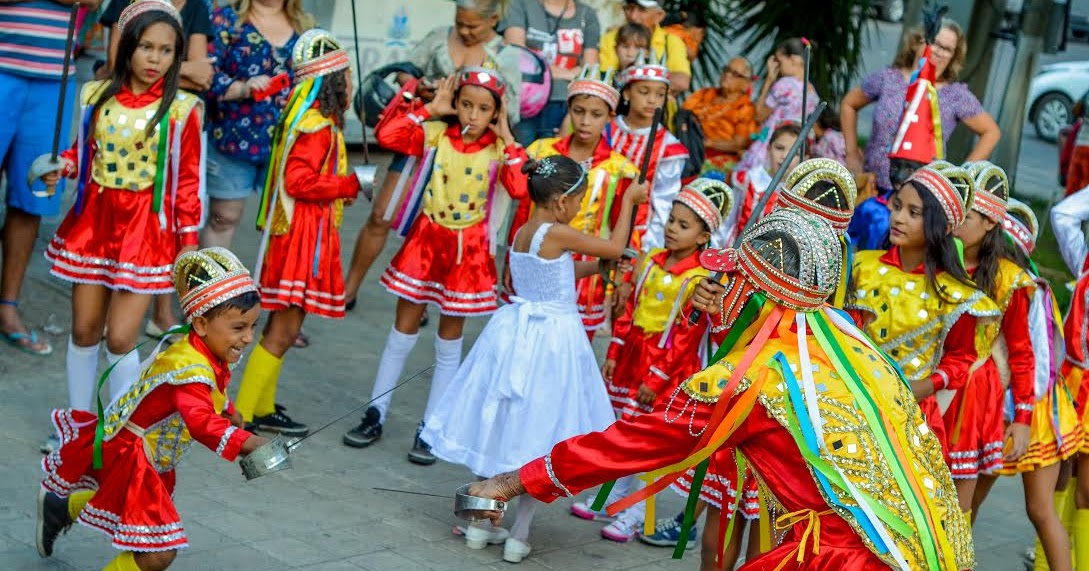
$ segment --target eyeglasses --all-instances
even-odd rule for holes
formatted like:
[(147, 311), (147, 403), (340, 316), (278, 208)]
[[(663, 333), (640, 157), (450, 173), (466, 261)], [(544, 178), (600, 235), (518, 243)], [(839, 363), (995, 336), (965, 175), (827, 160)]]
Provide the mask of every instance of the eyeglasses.
[(932, 50), (937, 53), (940, 53), (944, 55), (950, 55), (954, 54), (956, 48), (943, 45), (935, 42), (932, 46)]
[(750, 77), (747, 73), (739, 72), (730, 68), (726, 68), (723, 72), (726, 76), (738, 79), (747, 79)]

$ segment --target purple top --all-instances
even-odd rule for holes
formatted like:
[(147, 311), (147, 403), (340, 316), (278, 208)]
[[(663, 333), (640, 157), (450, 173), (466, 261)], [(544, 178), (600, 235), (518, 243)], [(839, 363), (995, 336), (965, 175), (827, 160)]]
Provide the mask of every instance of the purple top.
[[(771, 111), (760, 132), (753, 136), (754, 141), (745, 152), (735, 169), (745, 171), (767, 166), (765, 163), (770, 136), (781, 124), (791, 122), (801, 126), (803, 81), (799, 78), (789, 76), (780, 78), (771, 86), (764, 102)], [(806, 103), (807, 115), (813, 113), (818, 105), (819, 98), (814, 88), (810, 85)]]
[[(889, 67), (863, 78), (860, 91), (871, 101), (876, 103), (870, 137), (865, 150), (865, 171), (876, 173), (876, 184), (880, 189), (891, 190), (889, 151), (898, 126), (905, 102), (908, 85), (908, 80), (899, 68)], [(941, 118), (943, 147), (957, 123), (985, 112), (980, 102), (963, 82), (954, 82), (938, 88), (938, 102)]]
[(812, 145), (810, 154), (815, 158), (826, 158), (835, 160), (840, 163), (846, 166), (846, 154), (844, 137), (841, 131), (832, 129), (827, 129), (822, 137), (821, 137)]

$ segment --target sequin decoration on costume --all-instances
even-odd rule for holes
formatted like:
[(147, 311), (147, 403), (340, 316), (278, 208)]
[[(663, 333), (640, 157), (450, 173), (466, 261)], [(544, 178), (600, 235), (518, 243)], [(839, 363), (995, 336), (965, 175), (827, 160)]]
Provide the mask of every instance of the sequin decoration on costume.
[(185, 315), (188, 322), (225, 301), (248, 292), (256, 292), (258, 289), (249, 272), (233, 253), (222, 247), (212, 247), (181, 254), (176, 261), (174, 269), (174, 283)]

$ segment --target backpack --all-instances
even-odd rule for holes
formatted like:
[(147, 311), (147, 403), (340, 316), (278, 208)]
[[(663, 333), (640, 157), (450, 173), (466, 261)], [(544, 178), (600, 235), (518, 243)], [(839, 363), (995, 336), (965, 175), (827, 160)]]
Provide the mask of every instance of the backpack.
[(705, 159), (705, 143), (704, 132), (698, 118), (690, 111), (679, 106), (674, 119), (674, 134), (688, 150), (688, 156), (682, 174), (682, 181), (700, 175)]

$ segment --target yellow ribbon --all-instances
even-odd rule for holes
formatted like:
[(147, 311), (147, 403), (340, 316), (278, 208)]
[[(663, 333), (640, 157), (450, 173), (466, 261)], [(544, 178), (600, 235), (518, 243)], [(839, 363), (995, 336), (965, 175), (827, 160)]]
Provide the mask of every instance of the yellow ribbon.
[(785, 514), (777, 518), (775, 524), (776, 529), (780, 531), (788, 530), (798, 523), (808, 521), (798, 544), (779, 564), (773, 571), (781, 571), (787, 564), (791, 555), (796, 554), (796, 562), (803, 563), (806, 553), (806, 546), (812, 534), (812, 546), (811, 550), (814, 555), (819, 554), (820, 524), (820, 517), (833, 514), (833, 510), (829, 509), (822, 512), (818, 512), (810, 508), (800, 510)]

